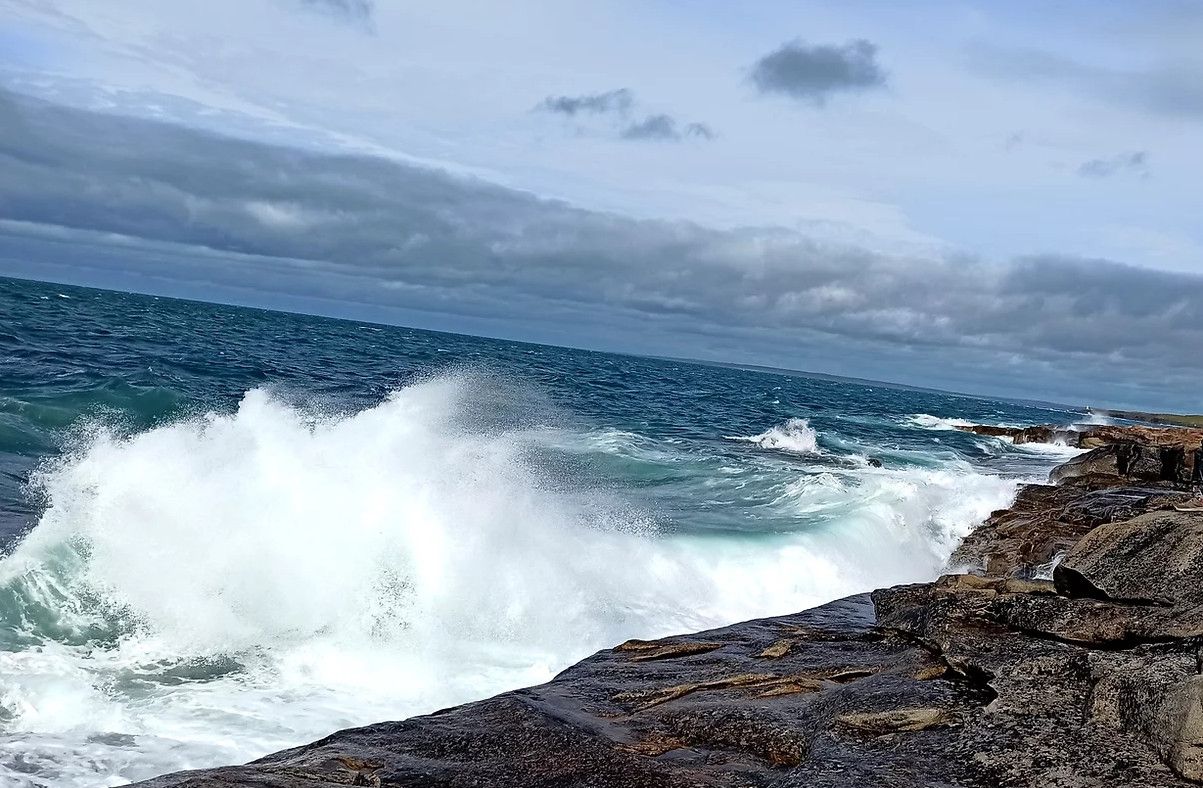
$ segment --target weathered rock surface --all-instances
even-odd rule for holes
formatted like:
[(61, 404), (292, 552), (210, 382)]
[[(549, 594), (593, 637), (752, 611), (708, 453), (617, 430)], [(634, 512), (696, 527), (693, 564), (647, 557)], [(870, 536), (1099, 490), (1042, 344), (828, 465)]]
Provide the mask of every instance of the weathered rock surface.
[[(953, 554), (950, 564), (996, 576), (1051, 577), (1052, 562), (1097, 526), (1119, 520), (1126, 520), (1149, 511), (1172, 510), (1174, 506), (1187, 504), (1193, 498), (1189, 492), (1165, 487), (1127, 486), (1122, 476), (1093, 476), (1071, 477), (1072, 484), (1054, 485), (1031, 485), (1021, 489), (1012, 508), (993, 513), (987, 521), (968, 536)], [(1124, 486), (1107, 487), (1102, 484), (1119, 484)]]
[(1107, 523), (1086, 534), (1073, 548), (1055, 570), (1054, 577), (1059, 591), (1071, 595), (1152, 605), (1180, 610), (1193, 609), (1203, 602), (1203, 533), (1203, 516), (1197, 513), (1159, 512), (1145, 514), (1129, 520)]
[(1050, 476), (1051, 481), (1058, 482), (1085, 476), (1117, 476), (1144, 482), (1164, 482), (1176, 485), (1185, 485), (1198, 480), (1197, 471), (1203, 468), (1200, 458), (1200, 451), (1183, 445), (1161, 445), (1125, 442), (1102, 446), (1077, 457), (1056, 468)]
[(630, 641), (586, 659), (545, 684), (429, 715), (354, 729), (241, 766), (168, 775), (142, 784), (145, 788), (312, 788), (339, 785), (404, 786), (606, 787), (765, 786), (820, 788), (929, 788), (1023, 786), (1050, 788), (1198, 785), (1203, 777), (1203, 513), (1175, 510), (1191, 497), (1177, 460), (1167, 463), (1164, 448), (1178, 446), (1185, 458), (1194, 435), (1144, 444), (1128, 433), (1123, 444), (1058, 475), (1059, 484), (1024, 487), (1011, 509), (997, 512), (967, 539), (955, 558), (979, 571), (853, 597), (809, 611), (656, 641)]
[(1076, 425), (1071, 428), (1048, 425), (1041, 425), (1025, 427), (1006, 427), (990, 425), (963, 425), (955, 428), (962, 431), (987, 436), (1005, 438), (1017, 444), (1032, 443), (1054, 443), (1076, 448), (1093, 449), (1114, 444), (1131, 443), (1153, 446), (1176, 446), (1198, 449), (1203, 441), (1203, 428), (1150, 427), (1131, 425)]
[(1087, 425), (1080, 428), (1079, 447), (1089, 449), (1113, 443), (1135, 443), (1156, 446), (1186, 446), (1192, 448), (1198, 448), (1203, 440), (1203, 428), (1167, 427), (1149, 427), (1130, 425)]

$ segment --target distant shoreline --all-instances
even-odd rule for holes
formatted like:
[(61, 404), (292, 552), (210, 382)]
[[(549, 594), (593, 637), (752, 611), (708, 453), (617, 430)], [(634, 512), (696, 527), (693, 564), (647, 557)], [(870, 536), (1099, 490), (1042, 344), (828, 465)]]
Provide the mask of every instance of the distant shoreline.
[(1203, 415), (1189, 415), (1116, 410), (1097, 408), (1088, 408), (1088, 413), (1106, 415), (1111, 417), (1137, 421), (1178, 426), (1203, 427)]

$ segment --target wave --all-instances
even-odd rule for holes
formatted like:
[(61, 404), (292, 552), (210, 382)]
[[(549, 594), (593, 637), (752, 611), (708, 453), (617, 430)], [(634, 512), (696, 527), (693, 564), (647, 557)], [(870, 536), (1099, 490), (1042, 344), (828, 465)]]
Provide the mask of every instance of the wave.
[[(332, 729), (418, 714), (542, 680), (593, 651), (631, 637), (654, 637), (800, 609), (871, 587), (925, 579), (938, 572), (957, 538), (991, 509), (1006, 505), (1015, 484), (966, 470), (868, 469), (860, 482), (849, 472), (785, 492), (774, 505), (801, 518), (808, 510), (825, 512), (812, 528), (742, 537), (726, 534), (666, 532), (615, 491), (591, 490), (554, 477), (554, 465), (531, 461), (531, 445), (557, 432), (481, 417), (480, 380), (449, 376), (401, 389), (376, 406), (351, 414), (309, 413), (258, 389), (247, 393), (234, 413), (204, 415), (128, 435), (103, 431), (37, 475), (34, 483), (47, 506), (37, 525), (0, 565), (0, 778), (22, 785), (32, 762), (59, 785), (117, 784), (174, 769), (243, 761), (318, 737)], [(783, 451), (817, 452), (817, 437), (803, 419), (745, 440)], [(583, 438), (613, 452), (653, 452), (634, 434), (595, 431)]]
[(1029, 443), (1016, 444), (1011, 441), (1007, 441), (1008, 445), (1019, 451), (1056, 458), (1062, 458), (1067, 459), (1088, 452), (1089, 450), (1070, 446), (1062, 442), (1046, 443), (1029, 442)]
[[(930, 567), (934, 573), (975, 525), (1012, 500), (1018, 485), (1017, 479), (977, 472), (965, 462), (957, 462), (940, 469), (916, 467), (858, 469), (855, 473), (827, 472), (803, 477), (787, 486), (776, 503), (786, 514), (805, 515), (810, 522), (829, 527), (831, 537), (860, 543), (865, 552), (856, 559), (863, 570), (878, 577), (890, 575), (893, 561)], [(890, 555), (883, 556), (872, 549), (874, 539), (890, 545)]]
[(820, 454), (821, 450), (818, 444), (818, 434), (809, 424), (809, 420), (802, 418), (792, 418), (781, 425), (775, 426), (764, 432), (751, 436), (726, 436), (726, 439), (751, 443), (766, 449), (777, 450), (797, 454)]
[(146, 428), (164, 418), (180, 412), (184, 406), (184, 399), (177, 393), (162, 387), (137, 387), (115, 378), (103, 380), (88, 387), (47, 394), (25, 395), (20, 397), (0, 395), (0, 452), (27, 453), (52, 452), (57, 448), (65, 431), (101, 418), (121, 422), (125, 428)]
[(919, 427), (930, 429), (947, 430), (957, 429), (959, 427), (967, 427), (974, 426), (975, 423), (967, 420), (956, 418), (946, 418), (924, 413), (910, 415), (906, 420), (906, 422)]

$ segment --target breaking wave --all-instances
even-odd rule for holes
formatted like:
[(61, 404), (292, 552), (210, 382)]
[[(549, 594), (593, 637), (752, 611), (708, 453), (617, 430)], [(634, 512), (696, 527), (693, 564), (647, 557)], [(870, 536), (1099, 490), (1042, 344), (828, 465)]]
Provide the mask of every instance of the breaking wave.
[[(235, 412), (182, 420), (128, 436), (101, 431), (74, 452), (42, 470), (34, 482), (46, 505), (37, 525), (0, 564), (0, 780), (23, 786), (31, 770), (61, 786), (114, 785), (175, 769), (245, 761), (350, 725), (401, 718), (543, 680), (592, 651), (631, 637), (653, 637), (799, 609), (871, 587), (930, 578), (970, 526), (1009, 501), (1016, 482), (975, 472), (965, 463), (939, 468), (864, 469), (791, 478), (767, 505), (797, 529), (741, 534), (672, 531), (614, 492), (574, 486), (531, 452), (563, 431), (488, 424), (477, 417), (470, 379), (450, 377), (409, 386), (374, 407), (350, 414), (312, 414), (259, 389), (246, 394)], [(594, 451), (657, 461), (672, 450), (630, 433), (589, 431), (578, 443)], [(817, 435), (803, 418), (742, 441), (806, 456), (819, 452)]]
[(913, 415), (907, 418), (908, 423), (922, 428), (942, 430), (951, 430), (961, 427), (975, 426), (973, 422), (957, 418), (945, 418), (923, 413)]
[(792, 418), (786, 422), (753, 436), (727, 436), (727, 439), (752, 443), (762, 448), (782, 451), (798, 454), (817, 454), (821, 452), (818, 442), (818, 434), (809, 424), (808, 420), (803, 418)]

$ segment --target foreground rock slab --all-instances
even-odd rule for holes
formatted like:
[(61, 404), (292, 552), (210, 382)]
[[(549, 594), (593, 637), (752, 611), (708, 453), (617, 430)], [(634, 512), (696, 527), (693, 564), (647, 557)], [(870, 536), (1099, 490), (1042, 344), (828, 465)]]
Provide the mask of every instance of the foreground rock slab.
[[(1199, 785), (1203, 777), (1203, 513), (1176, 510), (1191, 496), (1177, 469), (1130, 462), (1091, 472), (1059, 474), (1059, 485), (1033, 485), (1021, 491), (1013, 508), (997, 513), (978, 528), (957, 555), (973, 572), (856, 596), (804, 612), (654, 641), (629, 641), (572, 666), (549, 683), (416, 718), (353, 729), (240, 766), (174, 774), (139, 784), (147, 788), (309, 788), (340, 785), (673, 788), (680, 786), (850, 788), (928, 788), (1024, 786), (1047, 788)], [(1154, 445), (1127, 438), (1127, 457), (1188, 456), (1193, 433), (1177, 444), (1160, 433)]]

